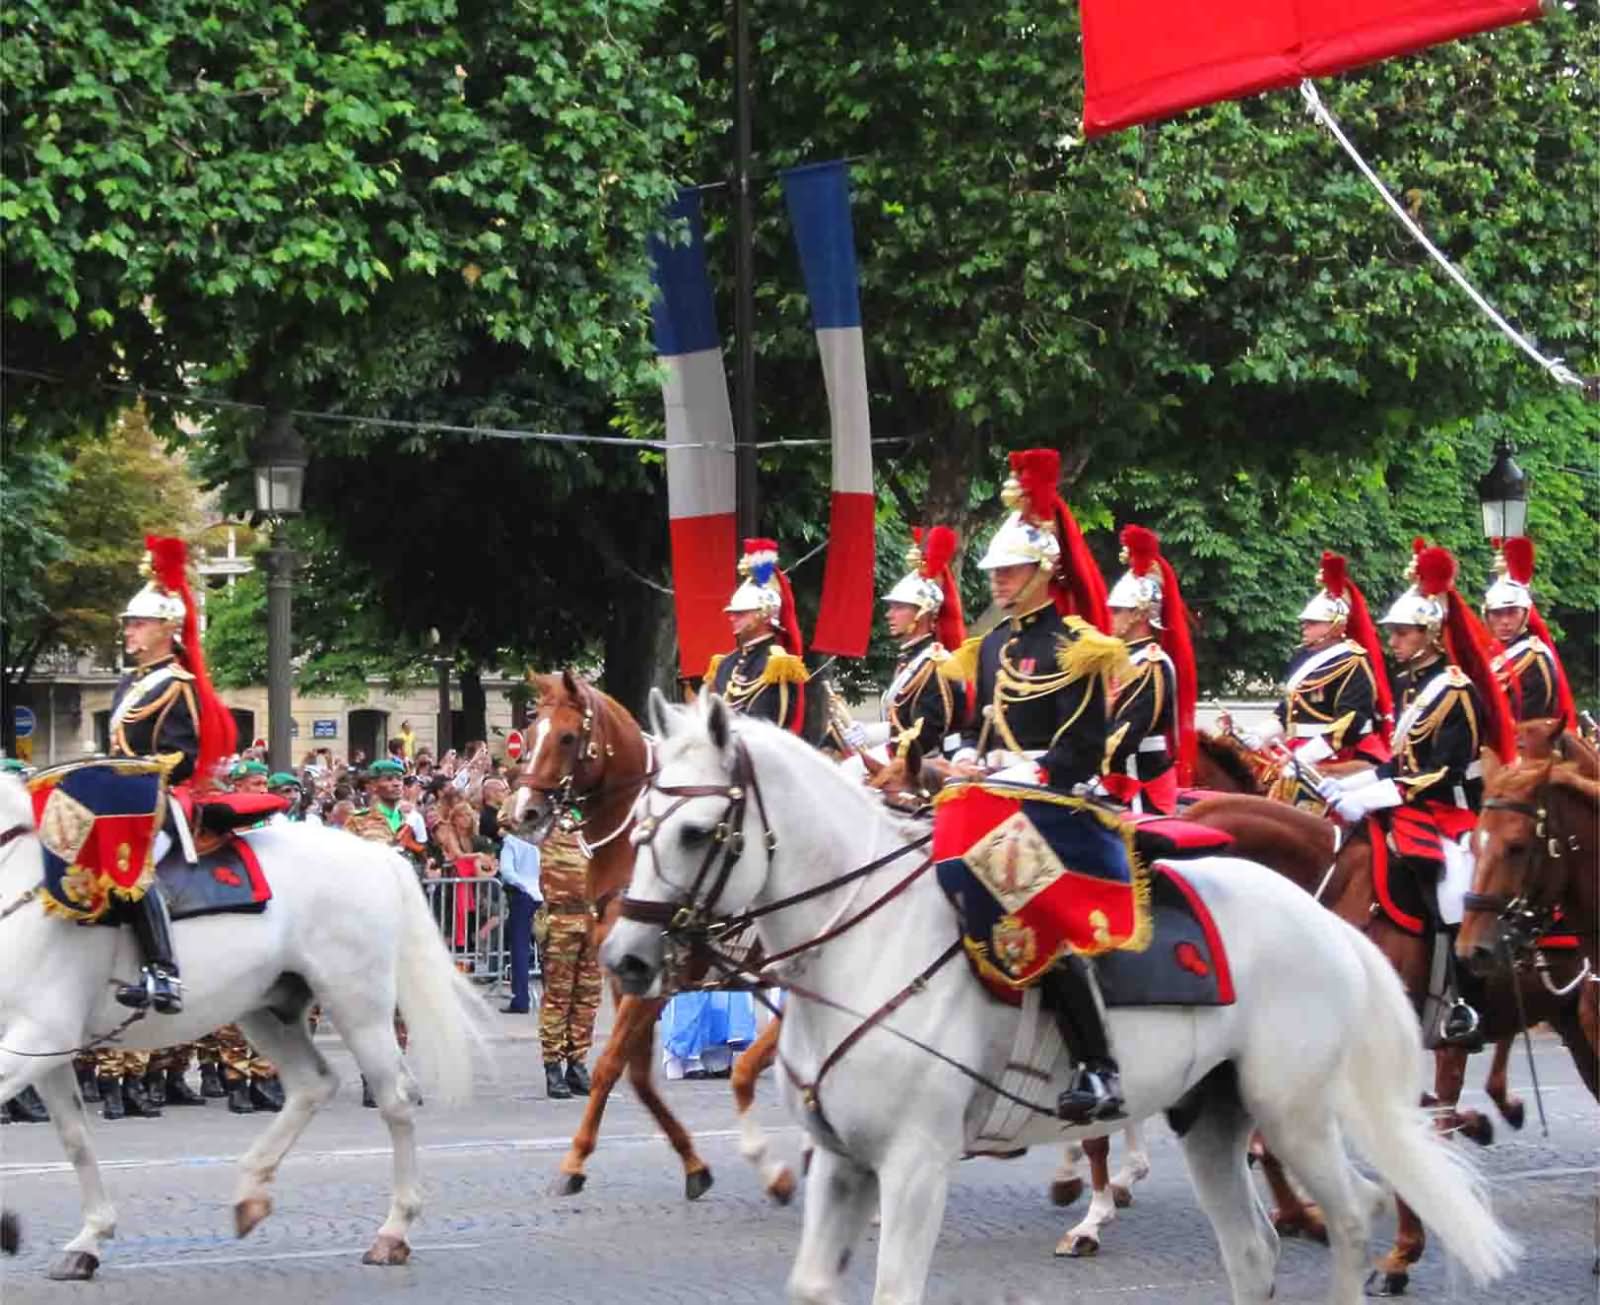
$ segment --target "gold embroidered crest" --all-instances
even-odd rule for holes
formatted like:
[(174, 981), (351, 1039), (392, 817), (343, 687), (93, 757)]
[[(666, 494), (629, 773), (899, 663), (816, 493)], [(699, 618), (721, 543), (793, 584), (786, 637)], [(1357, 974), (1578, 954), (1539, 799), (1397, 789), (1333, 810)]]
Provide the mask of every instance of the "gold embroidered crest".
[(1016, 912), (1066, 872), (1066, 868), (1028, 817), (1019, 811), (999, 824), (969, 849), (964, 858), (979, 880), (1007, 912)]
[(51, 792), (43, 811), (39, 829), (40, 840), (51, 853), (70, 864), (75, 863), (93, 828), (96, 818), (93, 812), (84, 804), (57, 788)]
[(1015, 916), (1007, 914), (996, 923), (990, 936), (994, 958), (997, 963), (1012, 974), (1021, 974), (1037, 957), (1037, 937), (1034, 929)]

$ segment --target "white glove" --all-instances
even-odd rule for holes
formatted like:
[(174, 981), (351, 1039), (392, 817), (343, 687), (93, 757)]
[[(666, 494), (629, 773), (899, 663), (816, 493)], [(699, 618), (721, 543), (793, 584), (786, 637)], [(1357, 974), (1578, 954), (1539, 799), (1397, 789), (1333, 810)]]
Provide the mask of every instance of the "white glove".
[(1281, 721), (1275, 716), (1270, 716), (1260, 728), (1247, 736), (1249, 745), (1257, 750), (1262, 750), (1283, 737), (1284, 733), (1284, 728)]
[(1399, 806), (1403, 800), (1394, 780), (1382, 780), (1341, 795), (1334, 803), (1334, 810), (1341, 819), (1348, 823), (1354, 823), (1374, 811)]
[(1305, 741), (1296, 752), (1296, 757), (1305, 764), (1315, 765), (1336, 756), (1325, 735), (1317, 735)]
[(1375, 768), (1368, 767), (1351, 773), (1337, 780), (1342, 792), (1349, 793), (1366, 788), (1378, 782), (1380, 778)]
[(1337, 803), (1345, 792), (1340, 779), (1336, 777), (1324, 777), (1316, 786), (1316, 791), (1323, 800), (1331, 805)]

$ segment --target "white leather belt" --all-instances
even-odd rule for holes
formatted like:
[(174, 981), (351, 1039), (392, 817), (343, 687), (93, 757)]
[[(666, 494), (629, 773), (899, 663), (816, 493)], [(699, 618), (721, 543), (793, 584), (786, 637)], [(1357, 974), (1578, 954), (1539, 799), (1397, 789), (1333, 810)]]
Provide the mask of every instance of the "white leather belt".
[(1137, 752), (1143, 754), (1160, 752), (1164, 753), (1168, 751), (1168, 744), (1165, 736), (1153, 735), (1145, 738), (1138, 745)]
[(1309, 739), (1322, 737), (1330, 731), (1332, 725), (1324, 724), (1296, 724), (1293, 733), (1294, 737), (1300, 739)]
[[(1483, 769), (1481, 760), (1475, 760), (1465, 769), (1464, 776), (1469, 780), (1482, 778)], [(1461, 805), (1465, 806), (1467, 804), (1463, 801)]]

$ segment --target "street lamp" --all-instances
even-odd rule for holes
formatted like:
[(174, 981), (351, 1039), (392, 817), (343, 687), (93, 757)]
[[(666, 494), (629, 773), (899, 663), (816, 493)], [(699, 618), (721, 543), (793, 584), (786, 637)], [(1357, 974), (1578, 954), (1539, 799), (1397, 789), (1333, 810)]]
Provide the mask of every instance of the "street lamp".
[(303, 441), (293, 428), (286, 412), (278, 411), (269, 414), (265, 429), (250, 448), (257, 510), (272, 522), (272, 544), (265, 556), (268, 579), (268, 747), (271, 768), (291, 768), (292, 690), (291, 647), (291, 602), (293, 573), (298, 559), (282, 535), (282, 520), (300, 514), (308, 455)]
[(1493, 467), (1477, 483), (1485, 536), (1492, 541), (1521, 537), (1526, 533), (1528, 478), (1513, 457), (1513, 446), (1502, 436), (1496, 443), (1496, 457)]

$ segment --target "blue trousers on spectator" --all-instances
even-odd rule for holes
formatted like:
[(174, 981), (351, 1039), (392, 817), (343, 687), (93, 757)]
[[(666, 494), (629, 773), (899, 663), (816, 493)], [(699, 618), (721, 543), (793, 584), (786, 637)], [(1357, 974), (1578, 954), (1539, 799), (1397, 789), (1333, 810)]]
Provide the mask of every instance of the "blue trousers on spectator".
[(507, 926), (511, 963), (512, 1007), (525, 1011), (530, 1009), (530, 976), (532, 957), (532, 928), (534, 915), (538, 904), (535, 898), (517, 887), (507, 884), (508, 921)]

